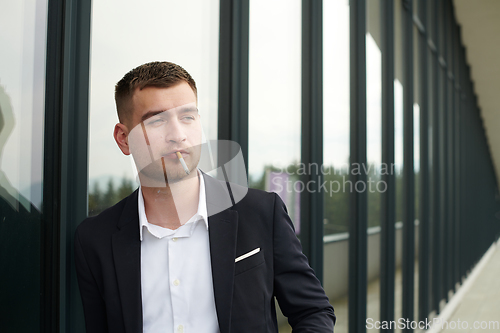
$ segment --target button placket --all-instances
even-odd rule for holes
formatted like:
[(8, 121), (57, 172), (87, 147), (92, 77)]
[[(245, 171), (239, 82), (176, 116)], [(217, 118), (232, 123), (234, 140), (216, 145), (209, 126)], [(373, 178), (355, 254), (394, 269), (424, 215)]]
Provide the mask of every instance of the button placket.
[(179, 241), (179, 237), (173, 237), (169, 243), (169, 276), (171, 288), (170, 293), (172, 305), (173, 325), (174, 332), (180, 333), (181, 332), (185, 332), (185, 326), (179, 323), (185, 323), (187, 319), (186, 316), (188, 308), (185, 297), (185, 291), (182, 285), (184, 269), (183, 260), (183, 247), (182, 242)]

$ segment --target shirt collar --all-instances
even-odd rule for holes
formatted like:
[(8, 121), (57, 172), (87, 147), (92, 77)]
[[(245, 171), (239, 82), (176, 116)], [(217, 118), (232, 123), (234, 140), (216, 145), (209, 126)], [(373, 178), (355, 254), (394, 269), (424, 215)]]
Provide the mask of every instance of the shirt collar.
[(176, 230), (172, 230), (160, 227), (149, 223), (146, 215), (145, 210), (144, 199), (142, 193), (142, 186), (139, 187), (138, 204), (139, 214), (140, 240), (143, 241), (143, 228), (145, 227), (149, 229), (149, 230), (154, 229), (161, 230), (157, 228), (165, 229), (163, 231), (167, 231), (166, 235), (173, 235), (178, 230), (184, 226), (190, 223), (195, 224), (194, 222), (201, 220), (204, 224), (208, 231), (208, 214), (206, 200), (206, 194), (204, 177), (201, 171), (197, 169), (200, 186), (199, 189), (199, 196), (198, 209), (196, 213), (182, 226)]

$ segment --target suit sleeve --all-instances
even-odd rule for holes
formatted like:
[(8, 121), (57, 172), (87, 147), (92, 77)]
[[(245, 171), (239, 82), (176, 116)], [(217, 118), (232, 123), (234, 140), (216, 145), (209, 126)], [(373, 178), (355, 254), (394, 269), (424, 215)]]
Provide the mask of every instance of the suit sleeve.
[(283, 313), (292, 327), (294, 333), (304, 333), (308, 332), (321, 333), (332, 333), (336, 318), (332, 307), (319, 281), (316, 277), (313, 270), (309, 265), (306, 256), (302, 253), (302, 249), (299, 241), (295, 234), (292, 222), (280, 197), (275, 194), (274, 215), (274, 283), (275, 295)]
[(90, 269), (83, 250), (78, 231), (75, 233), (75, 263), (79, 287), (84, 311), (86, 327), (86, 331), (90, 333), (95, 333), (108, 332), (105, 304), (93, 275)]

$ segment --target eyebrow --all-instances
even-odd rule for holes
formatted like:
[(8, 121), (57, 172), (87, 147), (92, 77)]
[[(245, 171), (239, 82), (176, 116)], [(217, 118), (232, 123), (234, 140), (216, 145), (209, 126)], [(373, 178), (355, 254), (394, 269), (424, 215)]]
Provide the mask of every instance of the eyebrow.
[(141, 122), (142, 122), (158, 114), (165, 112), (166, 111), (148, 111), (148, 112), (144, 114), (141, 118)]
[[(162, 110), (158, 111), (149, 111), (142, 116), (141, 118), (141, 122), (142, 122), (152, 117), (157, 115), (169, 111), (167, 110)], [(176, 113), (185, 113), (198, 112), (198, 109), (195, 107), (185, 107), (181, 109)]]

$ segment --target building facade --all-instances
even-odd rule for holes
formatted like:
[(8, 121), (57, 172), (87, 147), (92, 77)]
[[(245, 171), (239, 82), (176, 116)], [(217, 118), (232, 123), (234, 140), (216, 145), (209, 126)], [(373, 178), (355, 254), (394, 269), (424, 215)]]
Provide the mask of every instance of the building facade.
[(205, 139), (233, 140), (239, 144), (247, 166), (248, 186), (276, 192), (285, 200), (304, 250), (330, 298), (338, 317), (337, 332), (367, 332), (366, 320), (424, 320), (438, 314), (488, 248), (500, 236), (500, 198), (494, 153), (500, 146), (485, 128), (481, 90), (474, 86), (479, 76), (473, 76), (461, 25), (457, 16), (461, 1), (387, 0), (258, 0), (134, 1), (24, 0), (2, 4), (0, 15), (2, 50), (0, 57), (0, 250), (1, 279), (0, 328), (1, 332), (84, 332), (83, 313), (74, 269), (73, 236), (77, 225), (87, 216), (97, 214), (137, 188), (132, 160), (120, 153), (111, 135), (117, 119), (113, 96), (114, 84), (131, 68), (150, 61), (165, 60), (178, 63), (189, 71), (196, 81)]

